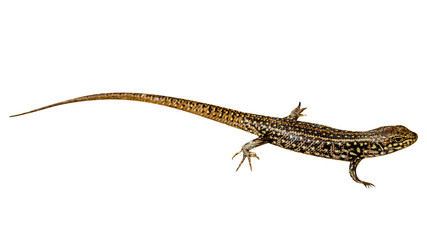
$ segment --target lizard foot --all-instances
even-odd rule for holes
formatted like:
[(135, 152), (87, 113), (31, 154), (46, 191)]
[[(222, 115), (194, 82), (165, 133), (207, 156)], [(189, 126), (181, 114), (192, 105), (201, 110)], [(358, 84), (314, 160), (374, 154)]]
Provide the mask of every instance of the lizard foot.
[(259, 161), (259, 157), (258, 157), (255, 152), (251, 152), (247, 150), (242, 150), (233, 155), (232, 159), (234, 159), (234, 157), (236, 157), (239, 153), (243, 152), (243, 157), (239, 165), (236, 170), (237, 172), (241, 166), (246, 158), (247, 158), (249, 163), (250, 169), (252, 171), (251, 157), (254, 157), (258, 159)]
[(376, 187), (375, 186), (375, 185), (371, 183), (360, 180), (357, 175), (356, 170), (357, 167), (360, 162), (361, 162), (363, 158), (358, 158), (360, 159), (356, 159), (350, 162), (350, 167), (349, 169), (350, 175), (355, 182), (363, 184), (366, 188)]
[(374, 184), (367, 182), (361, 181), (362, 184), (367, 188), (373, 188), (376, 186)]
[(306, 115), (302, 114), (302, 112), (308, 108), (301, 108), (301, 102), (299, 102), (299, 104), (295, 109), (291, 111), (290, 115), (287, 117), (288, 119), (293, 121), (297, 121), (299, 117), (302, 117)]

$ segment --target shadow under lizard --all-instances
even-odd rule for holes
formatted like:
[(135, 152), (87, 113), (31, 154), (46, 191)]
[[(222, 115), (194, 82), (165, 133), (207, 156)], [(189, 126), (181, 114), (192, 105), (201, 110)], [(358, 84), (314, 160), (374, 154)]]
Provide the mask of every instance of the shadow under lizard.
[(301, 108), (301, 102), (287, 117), (281, 118), (265, 116), (247, 113), (209, 104), (183, 99), (159, 95), (136, 93), (102, 93), (75, 98), (11, 116), (14, 117), (65, 104), (84, 101), (113, 99), (138, 101), (152, 103), (174, 108), (188, 112), (249, 132), (258, 136), (257, 138), (244, 144), (239, 152), (235, 154), (233, 158), (241, 152), (244, 156), (236, 170), (236, 172), (247, 158), (252, 171), (251, 157), (259, 159), (255, 153), (249, 150), (268, 143), (297, 152), (320, 157), (350, 162), (349, 173), (354, 181), (368, 187), (374, 186), (373, 184), (359, 179), (355, 170), (362, 159), (380, 156), (400, 150), (409, 146), (416, 142), (418, 135), (401, 125), (380, 127), (369, 131), (351, 131), (341, 130), (318, 124), (298, 121), (298, 117), (305, 116), (301, 113), (307, 108)]

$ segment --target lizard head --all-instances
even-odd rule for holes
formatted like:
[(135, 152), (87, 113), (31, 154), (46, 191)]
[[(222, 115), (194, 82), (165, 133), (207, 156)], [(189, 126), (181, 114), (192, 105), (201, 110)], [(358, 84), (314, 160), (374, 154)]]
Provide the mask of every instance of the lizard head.
[(380, 145), (379, 154), (382, 155), (394, 152), (400, 150), (409, 146), (416, 142), (418, 137), (416, 133), (411, 131), (407, 128), (398, 124), (397, 126), (391, 126), (381, 127), (375, 130), (381, 135), (376, 143)]

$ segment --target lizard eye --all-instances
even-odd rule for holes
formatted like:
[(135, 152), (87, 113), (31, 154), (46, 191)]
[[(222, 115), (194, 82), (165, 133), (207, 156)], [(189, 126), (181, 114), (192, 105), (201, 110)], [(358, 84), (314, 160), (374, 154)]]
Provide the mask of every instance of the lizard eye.
[(394, 141), (397, 142), (402, 142), (403, 140), (403, 138), (401, 137), (394, 137)]

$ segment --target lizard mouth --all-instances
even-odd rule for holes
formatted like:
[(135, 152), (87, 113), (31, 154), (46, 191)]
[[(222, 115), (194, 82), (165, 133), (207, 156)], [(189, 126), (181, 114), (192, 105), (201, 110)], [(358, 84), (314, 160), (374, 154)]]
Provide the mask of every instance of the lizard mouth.
[(418, 137), (418, 135), (414, 132), (410, 131), (410, 134), (407, 135), (409, 135), (407, 139), (407, 140), (404, 141), (404, 144), (407, 146), (409, 146), (413, 144), (417, 141)]

